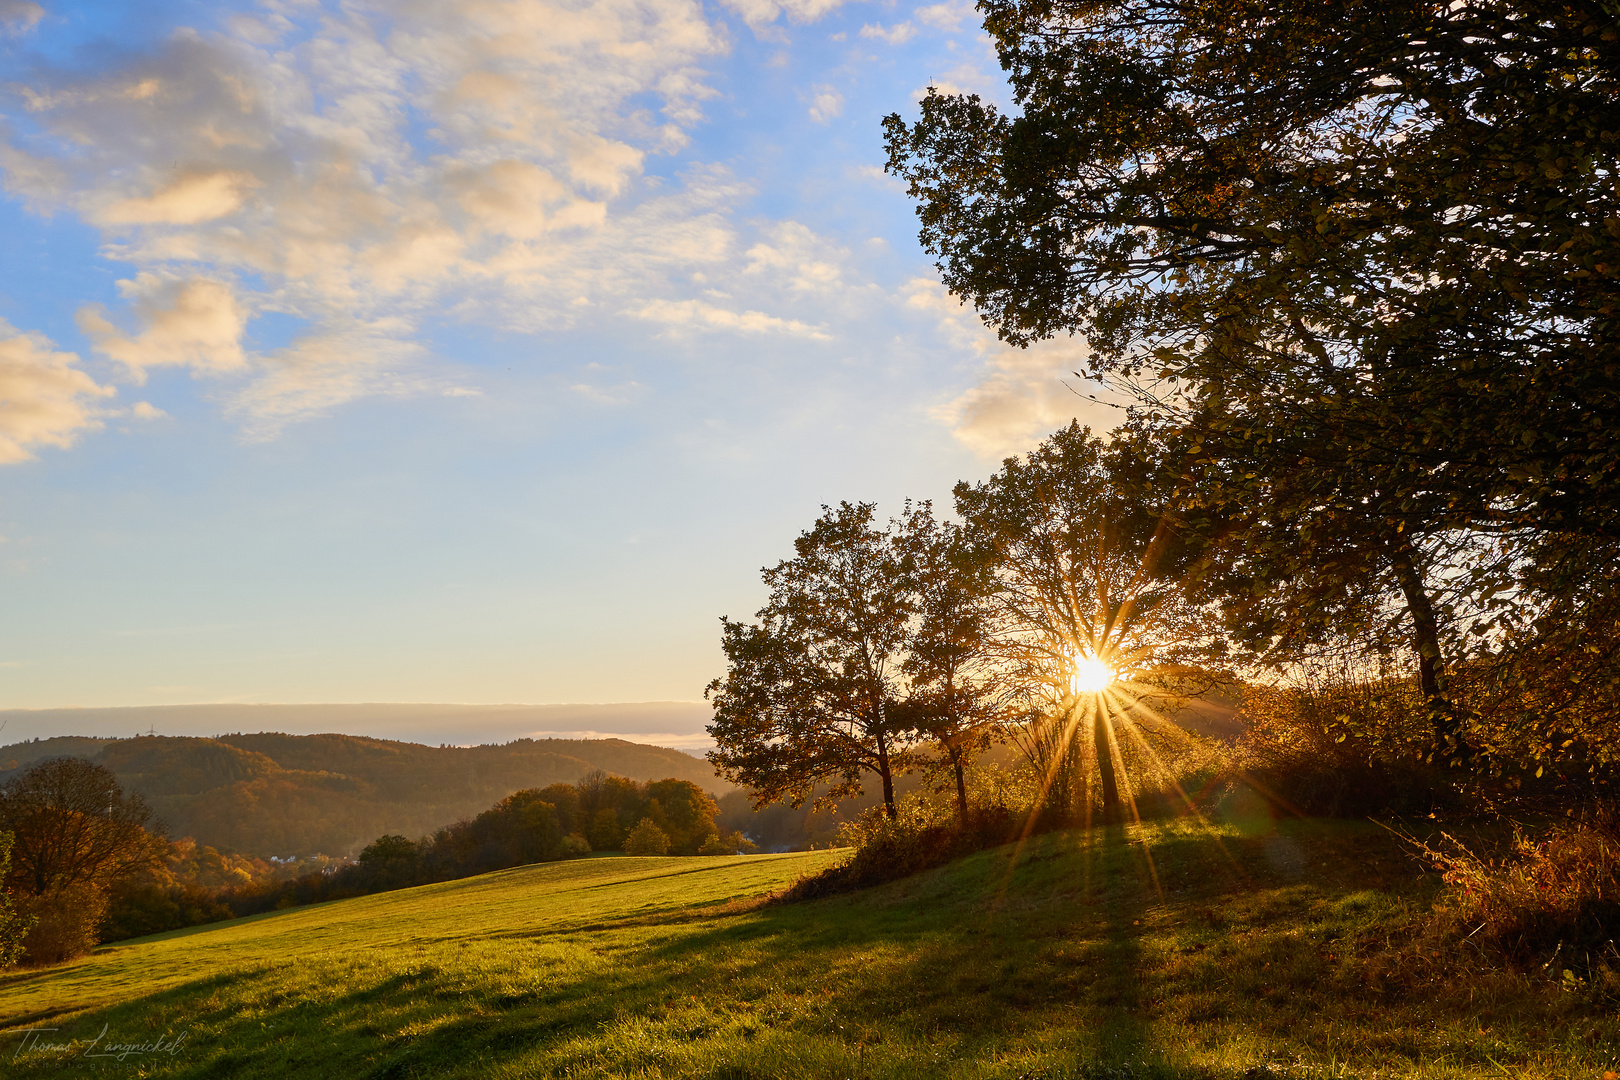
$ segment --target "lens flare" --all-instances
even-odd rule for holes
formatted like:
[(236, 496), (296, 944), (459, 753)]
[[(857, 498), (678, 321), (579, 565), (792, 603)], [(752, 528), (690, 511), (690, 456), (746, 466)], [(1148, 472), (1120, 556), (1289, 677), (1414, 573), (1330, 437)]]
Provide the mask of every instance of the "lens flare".
[(1102, 660), (1092, 657), (1076, 657), (1071, 677), (1071, 687), (1074, 693), (1097, 693), (1107, 688), (1116, 679), (1116, 673)]

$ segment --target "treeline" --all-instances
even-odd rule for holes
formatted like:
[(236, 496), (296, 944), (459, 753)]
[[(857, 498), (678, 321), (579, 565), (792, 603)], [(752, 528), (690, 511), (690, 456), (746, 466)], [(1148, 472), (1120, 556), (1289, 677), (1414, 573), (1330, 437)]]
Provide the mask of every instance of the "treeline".
[(304, 736), (263, 733), (201, 738), (156, 736), (108, 740), (65, 737), (0, 747), (0, 783), (37, 760), (73, 755), (107, 767), (126, 791), (136, 792), (175, 835), (192, 837), (202, 846), (255, 858), (353, 855), (372, 838), (385, 832), (418, 836), (450, 821), (472, 816), (513, 791), (572, 781), (596, 768), (640, 781), (672, 776), (714, 791), (724, 786), (704, 762), (675, 750), (614, 740), (518, 740), (499, 746), (439, 747), (336, 734)]
[[(215, 885), (173, 880), (173, 870), (151, 870), (121, 882), (113, 889), (100, 940), (111, 941), (216, 920), (466, 877), (527, 864), (619, 851), (633, 855), (730, 855), (757, 851), (757, 847), (736, 830), (722, 832), (715, 819), (720, 809), (713, 798), (691, 781), (669, 778), (641, 783), (596, 770), (577, 782), (517, 791), (475, 817), (448, 825), (415, 841), (401, 834), (380, 835), (363, 849), (355, 862), (331, 865), (294, 876), (274, 870), (261, 878)], [(229, 858), (214, 857), (224, 868), (224, 877), (232, 874)]]

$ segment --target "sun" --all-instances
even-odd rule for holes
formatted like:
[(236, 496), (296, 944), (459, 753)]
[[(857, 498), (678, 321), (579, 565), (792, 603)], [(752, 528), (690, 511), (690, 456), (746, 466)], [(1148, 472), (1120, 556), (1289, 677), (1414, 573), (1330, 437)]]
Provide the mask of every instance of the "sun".
[(1073, 693), (1098, 693), (1107, 688), (1117, 677), (1115, 671), (1102, 660), (1092, 657), (1081, 656), (1076, 658), (1070, 680)]

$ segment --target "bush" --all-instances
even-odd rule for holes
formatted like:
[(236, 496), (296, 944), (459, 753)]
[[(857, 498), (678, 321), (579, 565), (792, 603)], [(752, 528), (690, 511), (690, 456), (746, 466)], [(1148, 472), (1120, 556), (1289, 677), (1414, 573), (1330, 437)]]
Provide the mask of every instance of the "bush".
[(1438, 913), (1476, 943), (1494, 945), (1511, 961), (1523, 964), (1562, 953), (1566, 966), (1614, 948), (1611, 940), (1620, 924), (1620, 832), (1613, 818), (1554, 826), (1538, 841), (1516, 826), (1508, 850), (1499, 858), (1482, 857), (1452, 836), (1442, 833), (1445, 847), (1441, 850), (1421, 841), (1412, 841), (1440, 872), (1450, 889)]
[(149, 882), (136, 884), (125, 882), (114, 887), (108, 909), (99, 929), (99, 941), (105, 943), (234, 918), (234, 913), (210, 888), (194, 885), (164, 886)]
[(576, 832), (569, 834), (562, 839), (559, 849), (561, 858), (569, 858), (578, 857), (590, 854), (592, 849), (590, 842), (581, 834)]
[(758, 853), (759, 847), (738, 831), (733, 830), (724, 834), (715, 833), (708, 836), (698, 850), (698, 854), (711, 856), (726, 855), (749, 854)]
[(86, 954), (98, 943), (100, 926), (108, 906), (107, 893), (95, 884), (77, 884), (23, 899), (17, 906), (24, 919), (32, 917), (37, 921), (23, 938), (24, 964), (41, 965), (58, 963)]
[(624, 842), (624, 850), (627, 855), (637, 856), (664, 855), (668, 853), (670, 845), (669, 837), (651, 818), (643, 818), (627, 835)]
[(896, 805), (896, 816), (890, 819), (881, 807), (874, 808), (857, 821), (844, 825), (840, 831), (840, 841), (854, 849), (848, 861), (801, 880), (782, 895), (783, 901), (796, 901), (871, 886), (924, 871), (972, 853), (1015, 840), (1025, 817), (1002, 807), (971, 809), (965, 821), (952, 810), (908, 797)]
[(1331, 817), (1412, 816), (1456, 808), (1459, 795), (1446, 771), (1422, 761), (1429, 734), (1423, 704), (1413, 688), (1398, 680), (1375, 681), (1325, 680), (1298, 687), (1250, 686), (1244, 690), (1243, 712), (1247, 725), (1236, 746), (1246, 782), (1263, 793), (1274, 808), (1293, 815)]

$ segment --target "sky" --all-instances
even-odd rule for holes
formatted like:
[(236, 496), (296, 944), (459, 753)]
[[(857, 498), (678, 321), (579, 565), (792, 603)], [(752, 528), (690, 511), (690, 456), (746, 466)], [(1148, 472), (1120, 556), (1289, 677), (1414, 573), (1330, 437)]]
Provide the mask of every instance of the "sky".
[(294, 702), (584, 703), (697, 700), (722, 669), (718, 617), (747, 617), (764, 599), (758, 570), (783, 558), (826, 503), (869, 500), (891, 515), (907, 497), (946, 503), (956, 480), (981, 478), (1073, 417), (1105, 429), (1112, 417), (1080, 396), (1078, 341), (1010, 350), (942, 288), (902, 186), (883, 173), (882, 116), (913, 116), (926, 86), (1005, 99), (1003, 76), (970, 4), (820, 0), (472, 0), (386, 3), (0, 2), (0, 630), (0, 709)]

